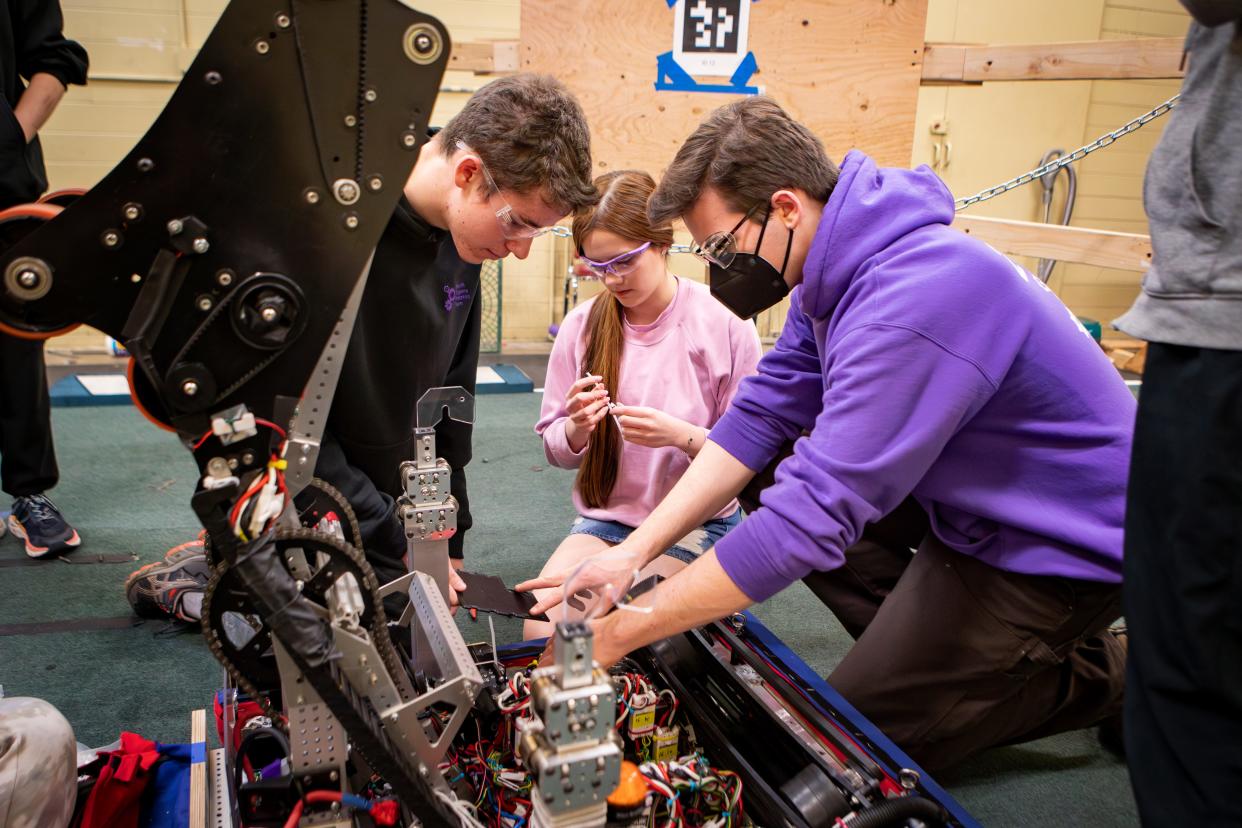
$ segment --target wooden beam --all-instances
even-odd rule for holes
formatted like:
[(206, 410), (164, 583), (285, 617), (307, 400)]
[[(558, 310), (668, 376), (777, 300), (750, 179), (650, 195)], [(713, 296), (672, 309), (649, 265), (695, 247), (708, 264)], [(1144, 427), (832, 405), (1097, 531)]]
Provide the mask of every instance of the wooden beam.
[(188, 828), (205, 828), (207, 819), (206, 738), (206, 722), (205, 709), (196, 709), (191, 712), (191, 755)]
[(1145, 235), (1054, 225), (1032, 222), (959, 215), (952, 226), (990, 245), (1003, 253), (1028, 256), (1140, 272), (1148, 270), (1152, 256), (1150, 237)]
[(485, 42), (454, 42), (452, 47), (448, 69), (470, 71), (476, 74), (488, 74), (514, 72), (518, 71), (518, 41), (487, 41)]
[(924, 44), (922, 83), (926, 85), (979, 83), (989, 81), (1181, 78), (1183, 74), (1183, 38), (1141, 38), (1143, 39), (1007, 45)]

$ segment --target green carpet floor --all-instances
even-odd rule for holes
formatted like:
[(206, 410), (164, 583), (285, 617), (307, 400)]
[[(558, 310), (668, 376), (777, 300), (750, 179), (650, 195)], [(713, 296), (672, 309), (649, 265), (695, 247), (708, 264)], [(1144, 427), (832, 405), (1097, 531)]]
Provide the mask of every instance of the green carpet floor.
[[(171, 435), (152, 429), (131, 407), (56, 409), (53, 416), (63, 481), (51, 495), (82, 534), (83, 545), (69, 563), (57, 561), (30, 566), (8, 564), (25, 558), (16, 539), (0, 539), (0, 626), (27, 624), (20, 634), (0, 635), (0, 681), (6, 695), (32, 695), (48, 699), (63, 711), (84, 744), (110, 743), (125, 728), (162, 741), (186, 741), (191, 708), (210, 707), (212, 690), (220, 685), (221, 671), (196, 634), (173, 634), (162, 622), (128, 623), (122, 583), (131, 569), (160, 557), (170, 546), (193, 537), (199, 528), (188, 505), (196, 473), (190, 456)], [(569, 526), (571, 474), (547, 466), (538, 438), (530, 431), (539, 409), (538, 395), (495, 395), (478, 399), (474, 460), (469, 475), (475, 527), (467, 538), (468, 566), (512, 582), (536, 573)], [(938, 778), (985, 826), (1015, 826), (1044, 824), (1114, 826), (1138, 824), (1125, 766), (1100, 748), (1093, 731), (1079, 731), (985, 754)], [(827, 673), (849, 647), (848, 635), (806, 589), (799, 584), (757, 608), (758, 616), (819, 672)], [(105, 618), (110, 628), (39, 632), (40, 623)], [(495, 625), (501, 643), (520, 639), (520, 625), (502, 617)], [(488, 626), (462, 617), (467, 640), (484, 640)], [(99, 557), (126, 557), (125, 562), (98, 562)]]

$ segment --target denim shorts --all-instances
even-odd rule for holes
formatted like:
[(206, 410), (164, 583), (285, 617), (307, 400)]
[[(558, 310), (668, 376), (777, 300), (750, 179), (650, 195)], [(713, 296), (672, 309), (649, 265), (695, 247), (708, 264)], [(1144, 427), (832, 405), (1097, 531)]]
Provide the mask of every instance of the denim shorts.
[[(682, 562), (691, 563), (699, 556), (713, 547), (724, 535), (741, 522), (743, 512), (739, 509), (728, 517), (712, 519), (689, 533), (664, 553)], [(620, 544), (634, 531), (633, 527), (614, 521), (608, 521), (579, 516), (572, 525), (570, 534), (587, 534), (614, 544)]]

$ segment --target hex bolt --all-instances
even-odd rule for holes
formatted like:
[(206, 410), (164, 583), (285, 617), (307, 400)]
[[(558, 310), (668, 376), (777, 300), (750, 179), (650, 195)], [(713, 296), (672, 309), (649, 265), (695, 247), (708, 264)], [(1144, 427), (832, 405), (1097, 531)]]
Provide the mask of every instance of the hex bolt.
[(199, 237), (193, 240), (192, 248), (195, 253), (202, 254), (206, 253), (210, 247), (208, 240), (202, 237)]
[(383, 185), (382, 179), (378, 176), (372, 176), (368, 181), (369, 186), (372, 191), (377, 192), (381, 190)]
[(136, 166), (140, 172), (150, 172), (155, 166), (152, 159), (144, 157), (139, 159)]
[(199, 390), (199, 386), (197, 382), (191, 379), (186, 379), (181, 386), (181, 390), (184, 395), (192, 397), (196, 395)]
[(242, 454), (241, 459), (242, 464), (248, 466), (254, 464), (256, 457), (253, 451), (247, 451)]
[(329, 773), (329, 779), (334, 782), (339, 780), (339, 775), (338, 771), (334, 770)]
[(178, 235), (183, 231), (184, 226), (181, 220), (177, 219), (173, 219), (168, 222), (167, 229), (170, 235)]
[(375, 102), (377, 99), (377, 92), (373, 89), (368, 89), (364, 94), (364, 99), (368, 102)]
[(36, 287), (40, 281), (39, 275), (35, 271), (29, 270), (24, 270), (17, 277), (19, 283), (23, 288), (32, 289)]
[(417, 137), (412, 133), (408, 132), (403, 134), (402, 139), (403, 145), (407, 148), (413, 148), (417, 141)]
[(291, 20), (288, 14), (280, 13), (276, 15), (275, 21), (277, 26), (282, 29), (291, 27)]
[(255, 49), (258, 54), (263, 55), (267, 54), (270, 50), (270, 44), (265, 40), (260, 40), (255, 43)]
[(219, 85), (222, 81), (222, 76), (220, 72), (212, 70), (206, 73), (205, 80), (209, 85)]
[(213, 306), (213, 301), (211, 297), (206, 295), (198, 297), (197, 306), (200, 311), (210, 311)]
[(225, 287), (229, 286), (232, 282), (234, 277), (231, 271), (225, 270), (221, 270), (217, 275), (217, 281), (220, 286)]
[(102, 241), (105, 246), (110, 248), (115, 247), (120, 243), (120, 237), (118, 233), (110, 230), (105, 232), (102, 237)]
[(137, 204), (130, 203), (124, 206), (123, 211), (124, 218), (129, 221), (135, 221), (141, 217), (141, 210)]
[(137, 273), (133, 273), (130, 278), (132, 283), (136, 284), (142, 282), (142, 276)]
[(320, 196), (317, 190), (310, 189), (305, 192), (304, 197), (307, 203), (312, 205), (317, 204), (320, 200)]
[(235, 470), (240, 466), (238, 459), (235, 457), (230, 457), (228, 460), (228, 468), (231, 470)]
[(260, 317), (266, 322), (270, 323), (275, 321), (279, 314), (276, 308), (268, 306), (263, 308), (260, 312)]
[(417, 35), (414, 41), (414, 48), (421, 54), (426, 54), (432, 50), (433, 44), (431, 37), (424, 33)]
[(357, 121), (356, 117), (351, 114), (344, 117), (344, 122), (345, 126), (352, 128), (356, 125)]
[(344, 224), (346, 228), (352, 230), (357, 228), (359, 224), (359, 220), (357, 216), (353, 214), (351, 214), (345, 217)]

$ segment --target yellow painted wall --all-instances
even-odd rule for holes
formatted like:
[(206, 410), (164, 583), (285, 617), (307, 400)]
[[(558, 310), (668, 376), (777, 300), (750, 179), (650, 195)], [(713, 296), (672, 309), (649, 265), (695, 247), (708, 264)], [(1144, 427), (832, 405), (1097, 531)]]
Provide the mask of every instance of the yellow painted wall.
[[(1176, 93), (1180, 81), (1003, 82), (970, 87), (924, 87), (920, 92), (913, 163), (932, 163), (935, 138), (929, 129), (934, 122), (947, 118), (952, 154), (949, 166), (938, 171), (958, 197), (971, 194), (1027, 171), (1052, 147), (1071, 151), (1118, 127)], [(1176, 0), (1045, 0), (1039, 4), (1017, 0), (929, 0), (928, 42), (1023, 43), (1183, 35), (1190, 20)], [(1072, 225), (1146, 234), (1147, 225), (1141, 202), (1141, 185), (1147, 157), (1164, 127), (1159, 120), (1078, 164), (1078, 195)], [(1050, 284), (1075, 313), (1107, 323), (1129, 307), (1138, 293), (1140, 274), (1079, 265), (1056, 266)], [(1043, 221), (1042, 189), (1035, 183), (971, 208), (970, 214)], [(1059, 194), (1052, 215), (1062, 213)], [(1018, 258), (1033, 270), (1036, 261)], [(1058, 195), (1065, 186), (1064, 176), (1058, 181)]]
[[(63, 0), (67, 35), (84, 43), (92, 58), (90, 86), (72, 89), (42, 133), (53, 188), (93, 185), (129, 150), (156, 117), (223, 8), (226, 0)], [(943, 140), (952, 145), (951, 163), (940, 171), (957, 195), (969, 194), (1029, 169), (1049, 147), (1073, 149), (1174, 94), (1177, 81), (1060, 82), (991, 83), (973, 87), (926, 87), (920, 90), (912, 162), (931, 163), (934, 142)], [(928, 41), (994, 43), (1051, 41), (1183, 34), (1189, 19), (1174, 0), (929, 0)], [(1141, 203), (1141, 181), (1146, 159), (1162, 128), (1159, 121), (1080, 164), (1079, 197), (1073, 224), (1146, 233)], [(560, 317), (562, 288), (570, 250), (566, 240), (538, 239), (527, 260), (504, 262), (503, 336), (506, 343), (547, 341), (546, 327)], [(1057, 266), (1052, 283), (1074, 311), (1108, 322), (1128, 306), (1137, 292), (1138, 275), (1084, 266)], [(518, 39), (520, 0), (423, 0), (418, 6), (442, 19), (455, 40)], [(1041, 220), (1038, 186), (1030, 186), (971, 209), (975, 214)], [(432, 121), (444, 124), (487, 78), (451, 71), (445, 79)], [(102, 341), (96, 332), (73, 333), (52, 347), (98, 347)], [(702, 281), (704, 269), (689, 255), (679, 255), (671, 262), (676, 272)], [(761, 333), (776, 333), (783, 317), (783, 307), (760, 318)], [(940, 140), (928, 130), (935, 121), (947, 121), (949, 133)], [(583, 285), (579, 299), (595, 294), (596, 286)]]
[[(1147, 234), (1148, 226), (1142, 205), (1142, 181), (1147, 159), (1164, 129), (1164, 120), (1150, 124), (1112, 146), (1083, 160), (1079, 165), (1079, 196), (1072, 225)], [(1108, 323), (1129, 308), (1139, 291), (1140, 274), (1083, 265), (1056, 268), (1051, 285), (1077, 313)], [(1093, 81), (1083, 138), (1084, 144), (1126, 122), (1176, 94), (1181, 84), (1178, 80)], [(1177, 0), (1106, 0), (1100, 35), (1101, 39), (1184, 36), (1190, 19)]]

